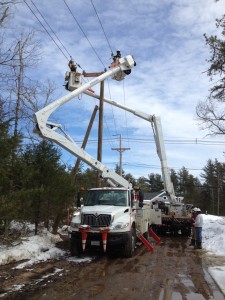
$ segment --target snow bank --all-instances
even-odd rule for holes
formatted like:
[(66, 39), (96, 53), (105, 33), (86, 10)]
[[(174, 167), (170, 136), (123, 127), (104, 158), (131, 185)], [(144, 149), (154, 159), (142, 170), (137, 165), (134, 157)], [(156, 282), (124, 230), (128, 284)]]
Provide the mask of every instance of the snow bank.
[(41, 233), (41, 235), (34, 236), (23, 238), (21, 239), (21, 243), (15, 247), (2, 247), (0, 250), (0, 265), (11, 263), (23, 260), (29, 260), (29, 264), (31, 264), (36, 261), (36, 262), (41, 261), (45, 261), (49, 259), (53, 259), (64, 255), (65, 252), (55, 247), (55, 243), (61, 241), (61, 239), (58, 235), (54, 235), (50, 233), (46, 230)]
[(202, 243), (203, 241), (203, 248), (212, 253), (216, 255), (223, 256), (225, 256), (225, 218), (223, 217), (216, 216), (212, 215), (204, 215), (203, 213), (203, 222), (204, 220), (202, 236), (203, 235)]

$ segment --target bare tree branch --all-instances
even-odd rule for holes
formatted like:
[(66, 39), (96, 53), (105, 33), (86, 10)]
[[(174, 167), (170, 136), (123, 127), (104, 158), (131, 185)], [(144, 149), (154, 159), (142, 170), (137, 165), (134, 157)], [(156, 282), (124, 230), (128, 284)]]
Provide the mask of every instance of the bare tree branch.
[(210, 80), (216, 82), (212, 87), (209, 92), (210, 92), (208, 98), (203, 102), (199, 102), (196, 108), (196, 113), (197, 117), (200, 122), (200, 128), (208, 130), (210, 135), (218, 135), (225, 134), (225, 41), (223, 38), (225, 38), (225, 15), (220, 19), (216, 19), (216, 27), (222, 30), (222, 39), (216, 36), (212, 36), (208, 37), (205, 33), (205, 39), (206, 43), (209, 47), (211, 56), (208, 61), (210, 65), (207, 71), (207, 75), (209, 76)]

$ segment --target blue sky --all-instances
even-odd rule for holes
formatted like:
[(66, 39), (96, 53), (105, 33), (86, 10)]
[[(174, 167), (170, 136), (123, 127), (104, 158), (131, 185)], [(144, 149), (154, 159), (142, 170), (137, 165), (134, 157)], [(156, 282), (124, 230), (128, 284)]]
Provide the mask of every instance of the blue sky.
[[(41, 40), (42, 62), (30, 76), (44, 81), (48, 78), (55, 81), (57, 88), (56, 98), (69, 93), (63, 88), (65, 72), (69, 70), (67, 66), (68, 52), (80, 66), (87, 72), (100, 72), (111, 63), (111, 50), (115, 51), (120, 48), (122, 55), (132, 54), (138, 64), (123, 82), (117, 82), (110, 79), (105, 82), (105, 97), (137, 110), (153, 115), (160, 116), (162, 122), (168, 165), (176, 171), (185, 166), (193, 176), (199, 176), (208, 159), (217, 159), (224, 163), (224, 137), (207, 137), (207, 131), (200, 130), (195, 114), (196, 104), (207, 97), (211, 83), (205, 72), (208, 66), (206, 60), (210, 57), (209, 50), (205, 43), (203, 35), (220, 34), (216, 30), (215, 19), (221, 17), (225, 12), (223, 0), (216, 2), (212, 0), (125, 0), (121, 1), (117, 0), (106, 1), (102, 0), (56, 0), (52, 1), (36, 0), (25, 0), (46, 27), (51, 32), (32, 3), (33, 2), (53, 29), (66, 49), (63, 55), (46, 33), (25, 3), (21, 3), (16, 6), (12, 27), (25, 30), (36, 29)], [(154, 145), (151, 124), (119, 109), (105, 103), (104, 124), (103, 163), (113, 169), (119, 161), (119, 153), (110, 149), (119, 146), (119, 136), (113, 136), (117, 134), (122, 134), (122, 146), (131, 148), (123, 153), (123, 168), (126, 173), (132, 173), (135, 178), (153, 173), (160, 173), (160, 162)], [(94, 107), (98, 101), (83, 94), (80, 99), (76, 98), (55, 113), (53, 117), (57, 122), (62, 124), (67, 132), (75, 141), (82, 142), (87, 127)], [(87, 147), (87, 152), (96, 158), (97, 152), (97, 117)], [(76, 158), (63, 151), (63, 162), (73, 165)], [(99, 95), (99, 86), (93, 88)], [(215, 141), (220, 141), (219, 145), (215, 145)], [(203, 146), (202, 140), (206, 141)], [(94, 7), (98, 13), (97, 17)]]

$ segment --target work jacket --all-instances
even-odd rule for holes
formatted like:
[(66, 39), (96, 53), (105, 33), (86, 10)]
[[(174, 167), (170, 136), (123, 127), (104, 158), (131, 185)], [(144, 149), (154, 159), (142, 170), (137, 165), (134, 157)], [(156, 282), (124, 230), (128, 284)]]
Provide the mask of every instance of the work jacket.
[(198, 214), (196, 217), (194, 224), (195, 227), (202, 227), (203, 225), (203, 218), (202, 214)]

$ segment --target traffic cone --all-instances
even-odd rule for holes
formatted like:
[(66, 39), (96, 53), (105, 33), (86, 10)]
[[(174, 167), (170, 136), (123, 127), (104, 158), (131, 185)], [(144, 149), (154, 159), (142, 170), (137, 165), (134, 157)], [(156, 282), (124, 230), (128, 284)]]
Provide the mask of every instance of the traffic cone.
[(102, 235), (103, 248), (105, 254), (106, 251), (107, 239), (107, 235), (109, 231), (109, 228), (107, 227), (105, 228), (99, 228), (100, 231)]
[(81, 232), (82, 236), (82, 247), (84, 253), (86, 246), (87, 234), (90, 230), (90, 226), (85, 226), (85, 227), (81, 225), (80, 227), (79, 225), (79, 231)]

